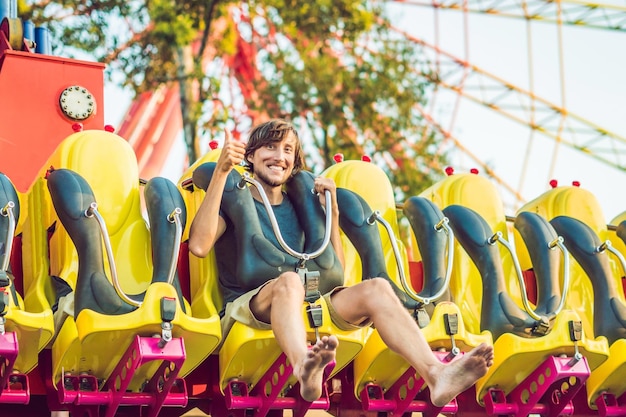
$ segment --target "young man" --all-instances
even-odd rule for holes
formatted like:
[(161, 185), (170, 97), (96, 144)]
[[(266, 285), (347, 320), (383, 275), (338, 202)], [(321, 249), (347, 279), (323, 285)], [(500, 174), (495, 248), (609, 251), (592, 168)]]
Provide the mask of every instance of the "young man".
[[(475, 383), (493, 363), (493, 347), (482, 344), (459, 359), (445, 365), (436, 358), (416, 323), (398, 299), (389, 283), (383, 278), (373, 278), (349, 287), (339, 287), (325, 295), (335, 325), (346, 330), (373, 324), (388, 347), (405, 358), (428, 384), (432, 403), (441, 407)], [(291, 210), (289, 200), (282, 187), (293, 174), (304, 167), (303, 150), (296, 131), (290, 123), (276, 119), (257, 126), (252, 130), (247, 144), (233, 140), (229, 132), (225, 134), (225, 142), (204, 199), (191, 225), (188, 249), (196, 256), (205, 257), (215, 245), (220, 245), (219, 239), (227, 230), (227, 220), (220, 215), (220, 206), (228, 173), (243, 160), (266, 193), (271, 204)], [(279, 345), (293, 366), (293, 372), (301, 386), (301, 395), (305, 400), (314, 401), (321, 395), (324, 367), (335, 358), (338, 341), (334, 335), (322, 337), (312, 348), (308, 349), (304, 322), (301, 313), (305, 290), (297, 272), (277, 272), (277, 276), (258, 288), (241, 290), (239, 294), (225, 296), (226, 307), (223, 322), (232, 316), (248, 325), (272, 329)], [(317, 177), (315, 181), (315, 191), (319, 193), (321, 205), (325, 205), (325, 190), (331, 192), (333, 217), (331, 243), (342, 265), (343, 258), (338, 219), (339, 215), (336, 197), (336, 187), (332, 179)], [(255, 187), (250, 187), (254, 200), (262, 201)], [(221, 269), (220, 282), (224, 284)]]

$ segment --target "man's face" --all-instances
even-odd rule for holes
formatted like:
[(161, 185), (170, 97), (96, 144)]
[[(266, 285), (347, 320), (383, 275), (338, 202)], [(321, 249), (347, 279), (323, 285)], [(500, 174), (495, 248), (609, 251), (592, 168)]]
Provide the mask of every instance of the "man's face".
[(290, 131), (281, 142), (273, 142), (259, 148), (249, 158), (254, 167), (254, 175), (257, 180), (270, 186), (275, 187), (282, 186), (290, 177), (293, 170), (296, 150), (298, 138)]

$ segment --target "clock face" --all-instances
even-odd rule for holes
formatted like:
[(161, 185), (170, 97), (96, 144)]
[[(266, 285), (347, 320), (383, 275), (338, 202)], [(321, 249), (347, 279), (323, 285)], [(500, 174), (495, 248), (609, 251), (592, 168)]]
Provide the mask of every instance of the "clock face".
[(93, 95), (86, 88), (79, 86), (70, 86), (63, 90), (59, 99), (59, 105), (64, 115), (73, 120), (80, 121), (85, 120), (94, 113), (96, 107), (96, 103)]

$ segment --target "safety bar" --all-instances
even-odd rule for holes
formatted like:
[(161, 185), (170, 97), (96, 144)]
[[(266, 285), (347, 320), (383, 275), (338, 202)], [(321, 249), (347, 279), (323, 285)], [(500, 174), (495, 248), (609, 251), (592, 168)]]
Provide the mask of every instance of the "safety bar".
[(119, 297), (129, 304), (138, 307), (142, 306), (142, 302), (133, 299), (127, 296), (122, 290), (119, 282), (111, 245), (106, 225), (104, 220), (98, 211), (96, 202), (92, 202), (89, 207), (84, 213), (87, 218), (95, 217), (100, 228), (104, 243), (109, 264), (111, 276), (114, 288)]
[(169, 285), (173, 284), (175, 276), (177, 266), (181, 243), (183, 230), (182, 223), (180, 216), (182, 212), (182, 208), (177, 207), (167, 216), (167, 220), (171, 223), (175, 223), (176, 228), (175, 243), (173, 248), (171, 262), (167, 281)]
[(626, 261), (622, 254), (616, 249), (613, 247), (611, 241), (607, 240), (596, 248), (596, 252), (599, 253), (604, 251), (607, 250), (616, 257), (617, 257), (619, 261), (623, 272), (625, 276), (626, 274)]
[(242, 179), (236, 186), (242, 190), (245, 186), (245, 182), (248, 182), (256, 187), (261, 197), (268, 214), (273, 230), (281, 247), (292, 256), (305, 261), (315, 258), (322, 254), (327, 247), (330, 241), (332, 222), (332, 204), (330, 190), (325, 190), (326, 205), (325, 208), (326, 213), (325, 230), (325, 235), (320, 247), (315, 251), (311, 253), (301, 253), (294, 250), (284, 241), (278, 224), (270, 202), (261, 184), (251, 176), (247, 171), (242, 174)]
[(430, 297), (423, 297), (417, 294), (409, 285), (405, 273), (400, 253), (392, 227), (382, 216), (379, 211), (374, 211), (367, 219), (368, 224), (373, 225), (375, 221), (380, 222), (385, 228), (389, 236), (397, 265), (401, 283), (406, 293), (414, 300), (425, 305), (437, 300), (442, 297), (449, 285), (454, 257), (452, 248), (454, 243), (454, 235), (452, 229), (448, 226), (449, 221), (447, 216), (440, 220), (434, 227), (436, 232), (444, 231), (448, 235), (447, 248), (448, 255), (444, 283), (437, 293)]
[[(531, 308), (528, 298), (525, 284), (521, 268), (519, 261), (510, 244), (502, 236), (502, 232), (497, 232), (487, 240), (488, 245), (493, 245), (497, 242), (501, 243), (509, 252), (513, 261), (514, 266), (521, 292), (523, 305), (528, 314), (535, 320), (542, 321), (546, 318), (539, 315)], [(563, 268), (563, 290), (561, 295), (561, 299), (556, 309), (552, 314), (554, 316), (560, 313), (564, 305), (569, 285), (570, 276), (569, 269), (569, 253), (563, 243), (563, 238), (560, 236), (547, 244), (549, 249), (554, 250), (557, 246), (561, 251), (564, 259)]]
[(15, 217), (13, 211), (15, 204), (13, 201), (9, 201), (0, 211), (0, 215), (4, 217), (8, 217), (9, 222), (9, 226), (7, 231), (6, 240), (5, 253), (2, 262), (0, 266), (0, 271), (5, 272), (8, 270), (9, 266), (10, 258), (12, 250), (13, 241), (15, 230), (16, 222)]

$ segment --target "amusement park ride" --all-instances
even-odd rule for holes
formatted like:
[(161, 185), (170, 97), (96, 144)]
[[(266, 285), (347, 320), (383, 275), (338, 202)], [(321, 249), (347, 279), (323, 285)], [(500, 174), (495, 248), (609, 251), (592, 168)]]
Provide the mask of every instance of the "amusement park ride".
[[(69, 411), (71, 416), (179, 416), (195, 408), (214, 416), (277, 416), (289, 409), (294, 416), (303, 416), (310, 410), (325, 410), (336, 416), (433, 415), (626, 416), (626, 307), (623, 277), (626, 266), (626, 213), (607, 223), (593, 194), (577, 186), (557, 186), (519, 208), (514, 219), (506, 217), (502, 201), (492, 182), (477, 173), (454, 173), (403, 203), (402, 214), (410, 224), (408, 240), (399, 239), (401, 225), (390, 180), (375, 164), (356, 160), (338, 162), (323, 173), (336, 181), (346, 267), (345, 285), (374, 276), (388, 277), (418, 321), (435, 354), (446, 363), (484, 342), (494, 345), (495, 363), (475, 385), (441, 408), (430, 404), (424, 382), (404, 360), (389, 350), (373, 327), (352, 332), (335, 329), (323, 298), (302, 303), (311, 341), (321, 334), (336, 334), (340, 341), (336, 362), (328, 367), (322, 397), (312, 403), (302, 400), (291, 367), (269, 331), (259, 331), (237, 323), (223, 339), (218, 311), (223, 304), (217, 283), (214, 255), (199, 260), (186, 250), (190, 222), (202, 200), (219, 150), (214, 148), (188, 168), (176, 184), (155, 174), (172, 143), (157, 138), (173, 138), (178, 124), (174, 88), (140, 96), (117, 134), (103, 122), (103, 65), (51, 56), (45, 49), (45, 34), (39, 39), (9, 12), (0, 24), (0, 94), (7, 98), (0, 114), (0, 386), (0, 415), (49, 416), (52, 411)], [(304, 172), (286, 187), (310, 221), (306, 224), (307, 253), (292, 253), (307, 275), (324, 277), (328, 217), (311, 202), (310, 177)], [(225, 215), (244, 220), (254, 180), (232, 171), (222, 204)], [(255, 262), (267, 262), (268, 257), (243, 235), (238, 243)]]

